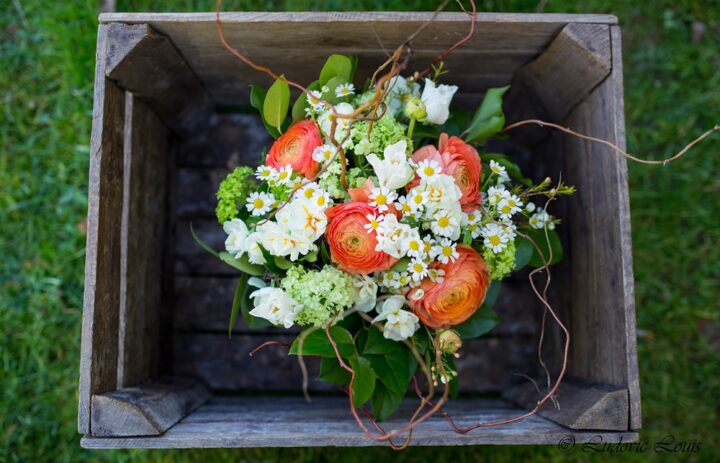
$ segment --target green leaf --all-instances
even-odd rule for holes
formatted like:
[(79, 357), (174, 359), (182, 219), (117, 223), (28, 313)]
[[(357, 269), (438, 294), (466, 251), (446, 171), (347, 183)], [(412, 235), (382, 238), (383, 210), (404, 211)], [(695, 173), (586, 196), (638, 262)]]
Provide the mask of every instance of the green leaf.
[(260, 113), (263, 124), (268, 133), (274, 138), (277, 139), (281, 134), (279, 130), (272, 126), (268, 124), (263, 116), (263, 109), (264, 103), (266, 96), (266, 92), (263, 88), (256, 85), (251, 85), (250, 105), (254, 108)]
[(518, 165), (510, 160), (507, 155), (498, 153), (483, 153), (481, 156), (482, 160), (488, 162), (494, 160), (504, 167), (511, 178), (527, 186), (531, 186), (533, 182), (530, 178), (525, 177)]
[(201, 239), (198, 237), (194, 230), (192, 223), (190, 225), (190, 229), (192, 236), (196, 242), (198, 244), (206, 251), (212, 255), (219, 258), (219, 256), (218, 252), (213, 249), (206, 243)]
[(388, 389), (381, 384), (376, 384), (374, 393), (371, 399), (372, 412), (377, 421), (383, 421), (388, 418), (398, 409), (401, 404), (405, 394), (398, 394)]
[(326, 242), (323, 240), (320, 245), (320, 255), (324, 264), (331, 264), (332, 262), (330, 253)]
[(407, 390), (410, 381), (412, 376), (409, 371), (413, 370), (409, 365), (416, 366), (415, 360), (411, 355), (408, 349), (403, 346), (402, 349), (383, 355), (367, 354), (365, 356), (370, 362), (377, 375), (379, 380), (389, 389), (397, 393), (402, 393)]
[(531, 242), (526, 238), (521, 236), (517, 236), (515, 240), (516, 251), (515, 258), (515, 269), (517, 270), (527, 266), (534, 252), (534, 248)]
[[(302, 348), (302, 355), (306, 356), (313, 355), (335, 358), (336, 356), (335, 352), (329, 341), (324, 329), (318, 328), (308, 334), (305, 339)], [(353, 339), (350, 333), (345, 329), (339, 326), (334, 326), (330, 328), (330, 333), (337, 346), (341, 356), (345, 358), (355, 354), (355, 347)], [(290, 349), (289, 353), (297, 356), (299, 347), (299, 335), (293, 343)]]
[(313, 263), (317, 261), (318, 255), (318, 249), (313, 250), (315, 251), (311, 251), (304, 255), (301, 259), (303, 261)]
[(277, 79), (269, 89), (264, 100), (262, 115), (265, 121), (271, 126), (276, 128), (281, 132), (283, 124), (288, 112), (289, 107), (290, 95), (289, 85), (283, 79)]
[(505, 123), (505, 117), (502, 110), (502, 97), (510, 87), (505, 85), (505, 87), (488, 89), (481, 104), (477, 110), (467, 131), (466, 139), (467, 143), (482, 144), (488, 139), (501, 131)]
[(538, 251), (533, 245), (533, 253), (528, 263), (529, 266), (536, 268), (544, 266), (544, 261), (550, 258), (550, 251), (552, 248), (552, 259), (549, 265), (554, 265), (561, 261), (564, 255), (561, 241), (556, 231), (547, 229), (547, 238), (545, 234), (545, 229), (528, 229), (525, 232), (535, 243), (542, 253), (542, 258)]
[[(305, 92), (301, 92), (293, 105), (291, 112), (292, 118), (293, 123), (301, 120), (307, 117), (305, 110), (309, 105), (307, 98), (307, 94)], [(305, 87), (309, 90), (318, 90), (318, 80)]]
[(356, 68), (356, 64), (353, 64), (353, 60), (345, 55), (333, 54), (327, 60), (320, 73), (319, 82), (320, 87), (324, 86), (333, 78), (337, 77), (345, 79), (346, 83), (352, 81), (353, 73), (353, 69)]
[(493, 329), (500, 321), (495, 312), (486, 305), (483, 305), (467, 320), (461, 324), (453, 328), (464, 340), (477, 338)]
[(353, 401), (355, 406), (359, 408), (371, 398), (375, 389), (376, 383), (376, 374), (368, 360), (360, 356), (355, 355), (350, 358), (350, 364), (355, 374), (355, 378), (353, 384)]
[(273, 260), (275, 264), (278, 268), (282, 270), (286, 270), (293, 266), (293, 263), (287, 259), (283, 257), (279, 256), (275, 256)]
[(465, 230), (463, 234), (462, 239), (463, 244), (468, 245), (470, 245), (471, 244), (473, 240), (472, 233), (470, 230)]
[(250, 314), (253, 306), (250, 296), (257, 288), (246, 283), (243, 288), (242, 297), (240, 307), (241, 314), (247, 326), (252, 329), (257, 329), (271, 326), (271, 324), (268, 320), (256, 317)]
[(265, 261), (264, 265), (267, 270), (272, 273), (277, 275), (281, 275), (285, 272), (275, 263), (275, 256), (271, 255), (264, 247), (260, 245), (258, 246), (262, 253)]
[(247, 274), (254, 276), (261, 276), (264, 274), (264, 270), (262, 266), (250, 263), (246, 254), (239, 259), (236, 258), (227, 252), (223, 251), (218, 254), (218, 257), (225, 263)]
[(363, 354), (386, 354), (397, 351), (401, 348), (405, 348), (402, 343), (385, 338), (381, 331), (374, 326), (370, 325), (367, 330), (368, 332), (368, 337), (364, 347)]
[(321, 380), (332, 384), (341, 385), (348, 384), (351, 378), (351, 374), (342, 367), (337, 359), (338, 358), (332, 358), (327, 357), (321, 358), (320, 365), (320, 371), (318, 377)]
[(234, 295), (232, 307), (230, 317), (228, 331), (228, 336), (231, 337), (233, 328), (234, 328), (236, 322), (237, 316), (240, 311), (243, 296), (249, 277), (247, 274), (243, 274), (238, 281)]
[(483, 304), (491, 309), (493, 307), (499, 295), (502, 283), (503, 282), (495, 280), (491, 282), (490, 286), (487, 291)]
[[(449, 394), (452, 399), (457, 399), (459, 390), (459, 375), (452, 378), (449, 384)], [(449, 367), (455, 371), (457, 370), (453, 356), (446, 356)]]
[(411, 259), (408, 257), (403, 257), (397, 261), (391, 268), (390, 271), (395, 272), (402, 272), (407, 271), (408, 267), (409, 264)]

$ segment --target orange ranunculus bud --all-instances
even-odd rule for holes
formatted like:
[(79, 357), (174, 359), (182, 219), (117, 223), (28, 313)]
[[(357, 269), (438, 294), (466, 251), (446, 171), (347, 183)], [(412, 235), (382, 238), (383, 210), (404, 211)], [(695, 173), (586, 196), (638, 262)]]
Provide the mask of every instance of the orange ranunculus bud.
[[(412, 290), (408, 296), (408, 304), (414, 312), (426, 326), (435, 329), (442, 329), (459, 324), (470, 318), (483, 303), (488, 288), (490, 284), (489, 270), (481, 256), (471, 247), (458, 244), (457, 249), (460, 255), (455, 262), (450, 261), (446, 264), (440, 264), (436, 267), (444, 271), (444, 277), (442, 282), (433, 282), (429, 277), (424, 280), (418, 289)], [(423, 297), (417, 298), (412, 297), (418, 290)]]
[(377, 241), (375, 230), (369, 231), (364, 227), (370, 223), (367, 216), (376, 212), (375, 208), (364, 202), (350, 202), (330, 208), (327, 212), (328, 223), (325, 235), (330, 251), (332, 262), (345, 272), (352, 274), (368, 274), (373, 272), (388, 270), (399, 260), (381, 251), (376, 251)]
[(266, 164), (278, 169), (290, 164), (293, 171), (297, 172), (308, 178), (314, 177), (320, 169), (320, 164), (313, 159), (313, 153), (315, 149), (323, 143), (319, 129), (313, 120), (303, 120), (294, 124), (283, 134), (278, 138), (272, 146), (267, 156)]

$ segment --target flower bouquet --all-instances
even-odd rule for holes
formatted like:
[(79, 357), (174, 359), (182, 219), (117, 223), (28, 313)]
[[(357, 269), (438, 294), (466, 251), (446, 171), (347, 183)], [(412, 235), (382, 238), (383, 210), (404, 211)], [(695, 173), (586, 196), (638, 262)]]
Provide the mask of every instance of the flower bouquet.
[(198, 240), (204, 248), (241, 273), (230, 317), (231, 330), (239, 313), (249, 327), (302, 327), (288, 354), (320, 357), (320, 379), (344, 387), (353, 411), (363, 410), (376, 422), (386, 419), (398, 408), (408, 390), (422, 391), (443, 387), (445, 396), (456, 394), (459, 374), (453, 360), (462, 354), (462, 341), (484, 335), (500, 321), (492, 309), (502, 279), (523, 266), (544, 267), (558, 261), (563, 254), (555, 228), (558, 221), (545, 210), (555, 196), (573, 193), (572, 187), (546, 179), (535, 185), (506, 155), (483, 151), (487, 140), (502, 133), (505, 123), (501, 100), (508, 87), (489, 89), (474, 114), (450, 107), (458, 86), (438, 83), (446, 74), (441, 64), (406, 78), (392, 72), (357, 87), (354, 77), (357, 61), (353, 57), (331, 55), (317, 78), (303, 90), (291, 108), (289, 82), (281, 75), (267, 91), (253, 85), (250, 103), (259, 111), (266, 129), (276, 139), (259, 167), (242, 166), (231, 172), (218, 188), (216, 215), (227, 236), (224, 252), (217, 253)]

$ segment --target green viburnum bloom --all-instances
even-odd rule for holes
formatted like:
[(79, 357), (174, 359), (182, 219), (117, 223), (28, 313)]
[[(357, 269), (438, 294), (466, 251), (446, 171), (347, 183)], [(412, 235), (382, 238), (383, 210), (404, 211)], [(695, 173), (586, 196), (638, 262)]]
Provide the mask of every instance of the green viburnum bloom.
[(253, 171), (250, 167), (245, 166), (237, 168), (230, 173), (221, 183), (216, 194), (218, 202), (215, 212), (218, 220), (220, 224), (237, 217), (239, 213), (239, 209), (243, 207), (248, 194), (255, 190), (256, 186), (252, 179)]
[(506, 247), (498, 253), (494, 253), (492, 249), (485, 247), (482, 253), (484, 259), (490, 270), (490, 280), (501, 280), (511, 273), (515, 268), (515, 259), (516, 249), (514, 241), (509, 241)]
[(305, 326), (313, 325), (320, 326), (334, 316), (353, 305), (355, 297), (355, 290), (349, 275), (330, 265), (325, 265), (322, 270), (310, 270), (300, 266), (294, 266), (290, 268), (281, 283), (281, 287), (294, 299), (302, 303), (303, 309), (296, 315), (296, 323)]
[(341, 165), (339, 160), (335, 160), (320, 176), (318, 180), (319, 186), (329, 194), (332, 198), (339, 199), (345, 198), (346, 193), (342, 186), (340, 179)]
[(406, 125), (399, 122), (388, 113), (374, 123), (368, 138), (369, 121), (360, 121), (354, 124), (351, 130), (351, 137), (353, 144), (353, 149), (354, 153), (363, 156), (374, 153), (381, 157), (384, 151), (385, 147), (396, 143), (406, 138)]

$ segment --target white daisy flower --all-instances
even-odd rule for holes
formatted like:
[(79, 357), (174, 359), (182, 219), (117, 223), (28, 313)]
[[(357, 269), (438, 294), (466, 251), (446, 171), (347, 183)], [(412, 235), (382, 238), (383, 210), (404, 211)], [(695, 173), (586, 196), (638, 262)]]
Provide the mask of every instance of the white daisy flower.
[(409, 285), (412, 281), (411, 276), (407, 273), (409, 272), (401, 272), (399, 275), (398, 282), (401, 288)]
[(435, 216), (433, 221), (431, 223), (431, 229), (434, 234), (438, 236), (451, 237), (449, 238), (455, 239), (459, 238), (460, 230), (460, 224), (457, 216), (449, 211), (439, 211)]
[(319, 163), (325, 163), (331, 161), (335, 155), (336, 151), (337, 151), (336, 147), (329, 143), (327, 143), (317, 147), (313, 152), (312, 156), (313, 160)]
[(256, 178), (262, 181), (269, 181), (274, 179), (277, 175), (277, 171), (274, 167), (266, 165), (261, 165), (256, 169), (255, 174)]
[(376, 232), (376, 234), (382, 234), (382, 223), (385, 216), (374, 214), (372, 214), (367, 214), (366, 217), (368, 221), (364, 226), (368, 233)]
[(484, 245), (489, 248), (495, 253), (501, 252), (507, 245), (509, 238), (502, 226), (494, 223), (490, 223), (483, 227), (480, 234), (484, 237)]
[(321, 191), (319, 185), (315, 182), (309, 182), (296, 191), (293, 195), (294, 199), (298, 199), (311, 200)]
[(488, 188), (487, 195), (487, 200), (490, 205), (496, 205), (503, 199), (505, 194), (507, 190), (501, 186), (498, 187), (492, 186)]
[(416, 214), (416, 211), (408, 201), (406, 196), (399, 196), (397, 201), (395, 204), (396, 208), (402, 213), (403, 217), (415, 218)]
[(427, 253), (425, 250), (425, 242), (419, 236), (418, 234), (409, 238), (406, 243), (407, 255), (414, 258), (423, 258)]
[(319, 190), (313, 199), (314, 205), (320, 209), (324, 210), (331, 206), (333, 202), (331, 197), (329, 193), (323, 190)]
[(397, 194), (385, 187), (381, 187), (377, 188), (373, 188), (370, 193), (369, 198), (371, 200), (370, 205), (376, 207), (379, 211), (384, 212), (388, 210), (388, 205), (393, 203), (393, 201), (397, 198)]
[(424, 160), (420, 162), (416, 171), (419, 176), (423, 179), (428, 179), (433, 178), (438, 174), (442, 173), (442, 169), (439, 163), (435, 160)]
[(397, 272), (393, 272), (384, 272), (382, 280), (382, 285), (388, 288), (395, 289), (400, 288), (400, 274)]
[(407, 202), (417, 211), (421, 210), (428, 202), (428, 193), (424, 190), (418, 187), (414, 187), (407, 195)]
[(432, 251), (432, 255), (441, 263), (446, 264), (450, 262), (450, 261), (455, 262), (459, 257), (459, 253), (457, 250), (457, 244), (451, 240), (443, 238), (443, 239), (438, 240), (438, 242)]
[(246, 207), (249, 212), (254, 216), (261, 216), (267, 214), (273, 206), (275, 202), (275, 197), (271, 194), (260, 192), (253, 192), (248, 197)]
[(466, 229), (470, 232), (473, 239), (479, 238), (480, 234), (480, 230), (481, 232), (480, 225), (477, 223), (469, 223), (466, 227)]
[(490, 168), (493, 173), (499, 176), (506, 175), (506, 170), (504, 166), (493, 160), (491, 160), (489, 164), (490, 164)]
[(336, 96), (339, 98), (350, 96), (354, 94), (355, 92), (355, 88), (353, 84), (351, 83), (347, 83), (345, 84), (341, 84), (336, 87), (335, 92)]
[(282, 185), (288, 185), (288, 186), (292, 184), (292, 177), (293, 171), (291, 165), (286, 165), (280, 169), (279, 169), (275, 180), (277, 184)]
[(522, 210), (521, 208), (523, 204), (517, 196), (508, 193), (499, 203), (497, 207), (497, 210), (503, 219), (510, 219), (512, 215)]
[(435, 246), (436, 242), (433, 238), (429, 236), (425, 236), (424, 238), (423, 236), (423, 253), (426, 255), (430, 255), (431, 253), (432, 248)]
[(308, 102), (312, 109), (316, 111), (323, 109), (326, 106), (321, 102), (322, 94), (320, 91), (310, 91), (307, 97)]
[(427, 264), (423, 259), (419, 258), (413, 258), (410, 263), (408, 267), (411, 276), (414, 281), (419, 281), (423, 279), (428, 273), (428, 268)]
[(421, 299), (425, 296), (425, 292), (422, 288), (418, 288), (416, 289), (410, 293), (409, 298), (416, 301)]
[[(554, 225), (552, 221), (552, 217), (542, 208), (538, 208), (536, 213), (530, 217), (529, 222), (532, 227), (536, 229), (543, 229), (547, 226), (549, 229), (554, 229)], [(551, 223), (553, 227), (550, 228)]]
[(443, 269), (431, 268), (428, 273), (429, 278), (434, 282), (439, 284), (440, 282), (441, 284), (444, 280), (444, 276), (445, 272)]
[(463, 212), (461, 225), (467, 226), (465, 225), (477, 224), (480, 220), (480, 212), (476, 210), (468, 213)]

